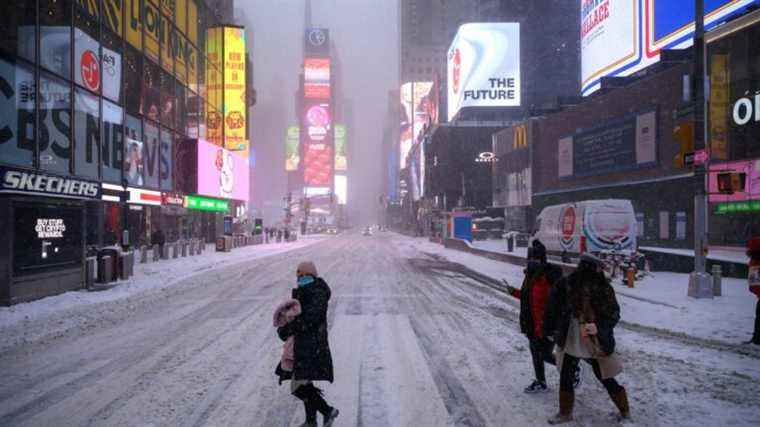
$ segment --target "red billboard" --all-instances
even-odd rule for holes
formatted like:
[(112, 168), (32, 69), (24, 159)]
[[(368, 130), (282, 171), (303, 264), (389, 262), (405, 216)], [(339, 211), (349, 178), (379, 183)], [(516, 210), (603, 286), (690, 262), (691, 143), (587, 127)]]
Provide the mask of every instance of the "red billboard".
[(329, 99), (331, 94), (330, 81), (330, 58), (306, 58), (304, 61), (304, 97), (307, 99), (316, 99), (325, 100)]
[(306, 102), (303, 114), (303, 129), (306, 131), (302, 133), (303, 143), (304, 186), (309, 187), (331, 187), (332, 183), (334, 155), (333, 150), (333, 133), (331, 112), (329, 102)]

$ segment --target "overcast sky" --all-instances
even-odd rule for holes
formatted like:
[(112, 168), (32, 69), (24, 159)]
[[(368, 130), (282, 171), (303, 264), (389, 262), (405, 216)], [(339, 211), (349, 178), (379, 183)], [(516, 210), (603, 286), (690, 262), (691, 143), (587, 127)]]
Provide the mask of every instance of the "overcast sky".
[[(387, 103), (387, 91), (398, 87), (398, 31), (397, 0), (312, 0), (313, 26), (329, 28), (335, 48), (342, 64), (343, 96), (353, 101), (354, 111), (353, 140), (348, 140), (349, 160), (349, 205), (365, 214), (375, 214), (376, 201), (384, 177), (380, 162), (382, 129)], [(248, 20), (246, 25), (252, 28), (253, 40), (254, 84), (258, 94), (258, 101), (252, 113), (253, 138), (257, 147), (257, 181), (253, 185), (264, 192), (265, 201), (279, 202), (286, 191), (284, 164), (284, 143), (286, 126), (297, 123), (294, 108), (294, 94), (298, 87), (298, 74), (301, 63), (302, 36), (304, 23), (304, 0), (236, 0), (236, 9), (242, 9)]]

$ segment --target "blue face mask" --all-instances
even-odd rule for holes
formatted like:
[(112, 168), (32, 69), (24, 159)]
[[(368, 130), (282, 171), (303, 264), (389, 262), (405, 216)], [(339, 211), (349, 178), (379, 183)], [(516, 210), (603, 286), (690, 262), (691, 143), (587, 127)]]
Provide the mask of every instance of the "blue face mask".
[(303, 287), (311, 284), (316, 280), (311, 276), (303, 276), (299, 277), (297, 282), (299, 287)]

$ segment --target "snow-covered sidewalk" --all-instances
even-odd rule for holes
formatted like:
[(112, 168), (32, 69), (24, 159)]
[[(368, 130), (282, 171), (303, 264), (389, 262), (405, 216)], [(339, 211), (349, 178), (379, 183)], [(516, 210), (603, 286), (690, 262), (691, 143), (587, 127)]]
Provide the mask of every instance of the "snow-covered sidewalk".
[(135, 275), (128, 280), (116, 282), (114, 287), (100, 292), (74, 291), (8, 307), (0, 307), (0, 330), (11, 327), (23, 321), (38, 319), (66, 310), (78, 308), (89, 305), (123, 299), (140, 293), (168, 288), (198, 274), (225, 266), (229, 266), (310, 246), (323, 240), (325, 236), (302, 236), (298, 241), (289, 243), (274, 243), (237, 248), (230, 252), (215, 252), (213, 243), (208, 245), (202, 254), (183, 258), (171, 259), (153, 263), (135, 264)]
[[(723, 296), (712, 299), (694, 299), (687, 296), (688, 274), (657, 272), (637, 283), (634, 288), (629, 288), (617, 282), (614, 285), (621, 308), (622, 320), (630, 324), (681, 334), (701, 339), (735, 344), (747, 340), (751, 337), (754, 324), (756, 297), (749, 293), (746, 280), (723, 278)], [(422, 251), (444, 257), (450, 261), (462, 264), (485, 275), (497, 280), (505, 279), (511, 286), (520, 287), (523, 279), (523, 267), (493, 260), (476, 255), (451, 249), (417, 238), (413, 243)], [(490, 245), (486, 242), (478, 242), (472, 245), (477, 248), (495, 250), (500, 242), (494, 241)]]

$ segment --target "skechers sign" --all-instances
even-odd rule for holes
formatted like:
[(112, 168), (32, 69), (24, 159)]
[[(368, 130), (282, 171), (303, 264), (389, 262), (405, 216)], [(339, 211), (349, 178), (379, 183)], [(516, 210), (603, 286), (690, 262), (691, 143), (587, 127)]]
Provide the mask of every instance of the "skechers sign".
[(0, 185), (0, 193), (16, 193), (49, 195), (61, 197), (75, 198), (96, 199), (100, 199), (100, 184), (96, 182), (77, 179), (64, 178), (40, 173), (34, 173), (18, 169), (6, 167), (0, 167), (0, 174), (2, 178)]
[(451, 121), (463, 107), (519, 107), (521, 103), (520, 50), (520, 28), (518, 23), (470, 23), (460, 27), (448, 52), (447, 70), (448, 78), (448, 116)]

